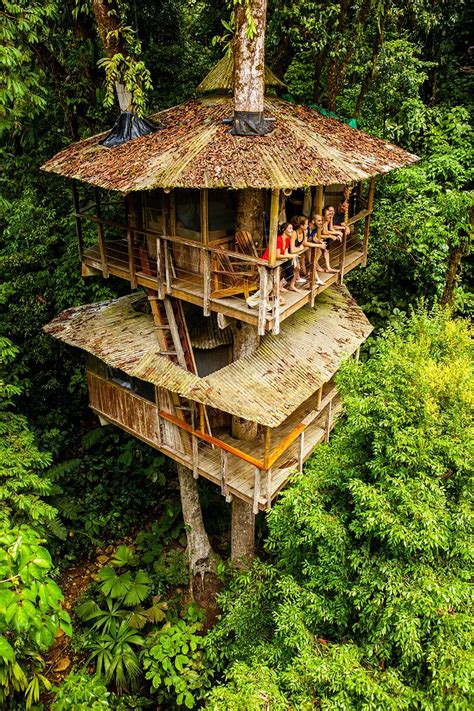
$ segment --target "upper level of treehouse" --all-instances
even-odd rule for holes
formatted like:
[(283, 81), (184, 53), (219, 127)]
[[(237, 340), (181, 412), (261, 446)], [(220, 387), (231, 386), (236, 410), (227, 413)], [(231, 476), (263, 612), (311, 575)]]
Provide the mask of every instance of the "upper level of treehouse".
[[(198, 88), (206, 95), (151, 116), (158, 130), (111, 148), (102, 145), (105, 133), (71, 145), (45, 164), (44, 169), (72, 179), (75, 215), (83, 274), (113, 275), (155, 290), (161, 299), (167, 294), (203, 308), (204, 316), (214, 312), (256, 325), (261, 336), (268, 330), (279, 333), (280, 323), (305, 304), (313, 304), (317, 295), (336, 282), (342, 283), (346, 273), (358, 265), (366, 263), (375, 176), (415, 161), (416, 156), (310, 109), (267, 94), (264, 114), (273, 121), (273, 130), (265, 136), (236, 136), (229, 133), (228, 119), (232, 114), (232, 68), (224, 58)], [(341, 242), (330, 242), (330, 266), (337, 273), (318, 273), (323, 284), (319, 284), (315, 258), (308, 270), (306, 288), (280, 297), (281, 265), (276, 252), (278, 225), (298, 214), (320, 214), (325, 205), (336, 205), (342, 190), (350, 195), (347, 219), (351, 229)], [(252, 190), (259, 214), (252, 217), (253, 230), (249, 233), (241, 207)], [(282, 84), (267, 70), (266, 87), (276, 89)], [(251, 294), (256, 295), (251, 308), (246, 301)], [(261, 258), (268, 247), (268, 259)]]

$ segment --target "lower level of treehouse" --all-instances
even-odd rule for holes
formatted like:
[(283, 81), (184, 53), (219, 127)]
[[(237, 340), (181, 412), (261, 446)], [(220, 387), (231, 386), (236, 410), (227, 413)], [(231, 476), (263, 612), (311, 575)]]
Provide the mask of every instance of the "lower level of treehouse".
[(88, 369), (87, 376), (90, 405), (101, 420), (118, 426), (193, 471), (195, 478), (202, 476), (218, 485), (228, 501), (234, 496), (252, 504), (255, 512), (270, 508), (272, 501), (294, 472), (302, 470), (303, 463), (320, 443), (327, 440), (341, 410), (341, 405), (334, 382), (330, 380), (308, 399), (277, 428), (260, 427), (257, 437), (249, 442), (232, 436), (229, 417), (225, 413), (204, 408), (197, 403), (188, 402), (186, 408), (169, 408), (169, 393), (160, 388), (155, 389), (142, 381), (121, 379), (110, 371), (107, 379)]

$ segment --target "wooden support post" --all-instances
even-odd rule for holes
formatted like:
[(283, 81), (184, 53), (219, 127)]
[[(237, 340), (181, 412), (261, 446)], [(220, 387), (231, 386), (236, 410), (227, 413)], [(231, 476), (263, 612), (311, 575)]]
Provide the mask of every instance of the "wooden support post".
[(371, 218), (371, 214), (373, 209), (373, 205), (375, 186), (375, 177), (372, 177), (370, 180), (368, 200), (367, 207), (368, 213), (365, 219), (364, 237), (363, 246), (363, 255), (362, 266), (367, 266), (368, 244)]
[(268, 425), (265, 429), (264, 452), (264, 464), (265, 468), (268, 468), (270, 454), (272, 430)]
[(267, 471), (267, 487), (266, 485), (267, 491), (266, 497), (267, 499), (267, 510), (271, 510), (272, 500), (271, 488), (272, 482), (272, 471), (270, 467)]
[(192, 438), (192, 468), (194, 480), (199, 478), (199, 473), (198, 469), (199, 461), (198, 447), (199, 445), (197, 437), (193, 433)]
[(360, 345), (356, 350), (354, 355), (356, 362), (359, 362), (360, 354)]
[(106, 252), (104, 236), (104, 227), (101, 221), (101, 213), (100, 196), (98, 188), (94, 188), (94, 192), (96, 211), (96, 215), (99, 219), (97, 223), (98, 235), (99, 248), (101, 260), (101, 266), (104, 278), (108, 278), (109, 274), (106, 257)]
[(82, 261), (84, 250), (83, 236), (82, 229), (82, 224), (80, 216), (80, 205), (78, 189), (76, 180), (72, 180), (72, 189), (73, 201), (75, 217), (75, 224), (76, 234), (78, 245), (79, 256)]
[(130, 276), (131, 288), (135, 289), (137, 286), (136, 267), (135, 254), (135, 234), (134, 230), (129, 227), (127, 231), (128, 258)]
[(304, 449), (305, 431), (303, 430), (300, 436), (299, 449), (299, 464), (298, 468), (300, 473), (303, 473), (304, 453)]
[(313, 257), (311, 264), (310, 273), (310, 307), (313, 308), (314, 306), (315, 298), (318, 287), (316, 284), (317, 274), (317, 269), (318, 255), (321, 251), (317, 248), (313, 249), (309, 250)]
[(209, 236), (208, 213), (208, 189), (204, 188), (200, 190), (200, 209), (201, 231), (201, 240), (204, 245), (207, 245), (209, 242)]
[(175, 191), (171, 191), (169, 195), (169, 204), (170, 226), (170, 232), (172, 236), (176, 235), (176, 208)]
[(272, 269), (273, 287), (272, 291), (273, 295), (273, 326), (272, 331), (274, 335), (278, 335), (280, 331), (280, 293), (281, 271), (281, 267), (277, 266)]
[(159, 236), (156, 239), (157, 267), (157, 288), (158, 298), (162, 300), (165, 298), (164, 281), (164, 269), (162, 247), (162, 240)]
[(158, 397), (157, 389), (155, 386), (155, 401), (157, 405), (156, 409), (157, 425), (156, 429), (157, 435), (158, 445), (161, 446), (163, 442), (162, 432), (161, 425), (161, 418), (159, 414)]
[[(324, 188), (323, 186), (317, 186), (316, 191), (315, 206), (316, 214), (322, 215), (323, 204)], [(318, 230), (318, 239), (320, 236), (320, 230)]]
[(165, 272), (165, 276), (166, 292), (169, 296), (172, 292), (171, 280), (170, 261), (170, 247), (167, 240), (163, 240), (164, 262)]
[(280, 193), (280, 189), (272, 189), (271, 199), (269, 233), (269, 265), (273, 267), (277, 264), (276, 255), (276, 245), (278, 233), (278, 219), (279, 213)]
[(332, 412), (332, 400), (330, 400), (327, 406), (326, 420), (325, 427), (325, 442), (329, 442), (331, 428)]
[(265, 335), (267, 314), (267, 283), (268, 275), (266, 266), (259, 266), (260, 282), (259, 287), (260, 291), (259, 304), (258, 327), (258, 335), (262, 336)]
[(258, 514), (259, 510), (260, 488), (261, 484), (261, 471), (259, 468), (255, 468), (254, 488), (253, 503), (253, 512), (255, 515)]
[(317, 397), (316, 410), (319, 410), (321, 407), (322, 394), (323, 390), (323, 386), (321, 385), (319, 389), (318, 388)]
[(229, 493), (228, 490), (227, 478), (228, 468), (228, 454), (225, 450), (221, 449), (220, 451), (221, 467), (221, 492), (223, 496), (227, 497)]
[(341, 251), (339, 266), (339, 271), (338, 280), (339, 284), (343, 284), (344, 272), (344, 264), (346, 255), (347, 243), (347, 236), (345, 232), (342, 238)]
[(205, 432), (205, 413), (204, 406), (202, 403), (198, 403), (199, 415), (199, 422), (200, 430), (201, 432)]
[[(315, 283), (317, 274), (316, 268), (317, 258), (317, 253), (319, 250), (315, 249), (314, 251), (310, 282), (310, 307), (314, 308), (316, 293), (318, 288)], [(315, 205), (315, 214), (322, 215), (323, 203), (324, 190), (323, 186), (316, 186)], [(321, 228), (318, 228), (317, 239), (321, 241)]]
[(203, 254), (203, 310), (204, 316), (210, 316), (210, 306), (211, 284), (211, 252), (207, 249)]

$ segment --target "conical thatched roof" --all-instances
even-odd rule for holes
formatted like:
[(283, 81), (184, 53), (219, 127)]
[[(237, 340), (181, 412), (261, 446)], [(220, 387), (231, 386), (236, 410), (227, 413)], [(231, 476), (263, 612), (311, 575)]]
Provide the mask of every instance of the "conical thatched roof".
[[(233, 93), (234, 87), (233, 75), (234, 67), (234, 60), (233, 53), (229, 52), (222, 58), (206, 76), (198, 86), (197, 91), (201, 93)], [(285, 89), (286, 85), (276, 77), (274, 73), (265, 65), (265, 88)]]
[(153, 115), (152, 120), (163, 124), (163, 129), (113, 148), (104, 148), (99, 144), (105, 133), (74, 144), (59, 153), (43, 166), (43, 170), (123, 193), (160, 188), (294, 188), (357, 181), (404, 166), (418, 160), (417, 156), (383, 140), (369, 135), (307, 107), (287, 102), (275, 97), (265, 97), (265, 116), (274, 118), (274, 130), (266, 136), (252, 137), (233, 136), (222, 120), (233, 114), (233, 97), (213, 96), (192, 100)]

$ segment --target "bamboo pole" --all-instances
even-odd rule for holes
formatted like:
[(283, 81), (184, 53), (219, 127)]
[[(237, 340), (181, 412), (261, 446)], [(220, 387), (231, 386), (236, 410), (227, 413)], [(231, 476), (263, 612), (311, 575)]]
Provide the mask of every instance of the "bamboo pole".
[(272, 430), (268, 425), (265, 429), (264, 450), (264, 460), (265, 468), (268, 468), (268, 464), (269, 460), (271, 444)]
[(367, 267), (368, 244), (370, 228), (371, 215), (373, 208), (374, 195), (375, 187), (375, 177), (372, 177), (370, 180), (368, 201), (367, 208), (368, 213), (365, 220), (364, 236), (363, 249), (363, 255), (362, 266)]
[(271, 510), (272, 500), (271, 492), (272, 476), (272, 471), (270, 467), (267, 471), (267, 492), (266, 496), (267, 500), (267, 510)]
[[(315, 284), (317, 272), (316, 270), (317, 254), (316, 254), (319, 250), (315, 249), (314, 252), (311, 272), (310, 291), (310, 307), (313, 308), (315, 303), (315, 299), (318, 288)], [(322, 215), (324, 191), (324, 187), (320, 185), (316, 187), (315, 206), (316, 214)], [(321, 228), (318, 228), (317, 239), (321, 241)]]
[(162, 243), (162, 239), (158, 236), (156, 239), (157, 267), (157, 290), (158, 298), (162, 300), (165, 296), (164, 286), (163, 265)]
[(165, 278), (166, 292), (169, 296), (172, 292), (171, 278), (170, 261), (170, 253), (169, 251), (170, 247), (167, 240), (163, 240), (164, 261), (165, 273)]
[(227, 497), (229, 493), (228, 490), (227, 480), (228, 464), (228, 454), (226, 450), (221, 449), (220, 455), (221, 459), (221, 492), (223, 496)]
[(205, 252), (203, 256), (203, 313), (206, 317), (210, 315), (210, 306), (211, 284), (211, 277), (212, 273), (211, 266), (211, 252)]
[(300, 437), (299, 448), (299, 472), (303, 474), (304, 452), (305, 433), (304, 429), (301, 433)]

